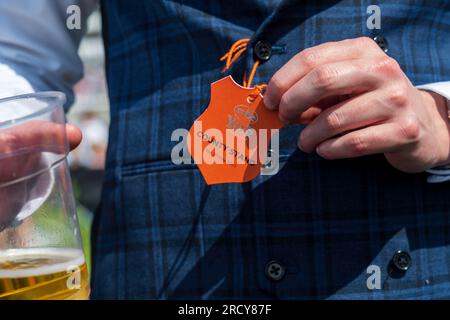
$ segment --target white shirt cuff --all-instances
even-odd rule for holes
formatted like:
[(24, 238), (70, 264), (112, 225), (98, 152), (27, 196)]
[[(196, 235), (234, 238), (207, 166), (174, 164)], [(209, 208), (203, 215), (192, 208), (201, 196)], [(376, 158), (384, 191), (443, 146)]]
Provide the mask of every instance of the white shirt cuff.
[(447, 99), (447, 103), (450, 99), (450, 81), (447, 81), (443, 82), (439, 82), (416, 86), (418, 89), (431, 91), (439, 94)]
[[(445, 82), (441, 82), (433, 83), (417, 86), (416, 88), (433, 92), (438, 94), (446, 98), (447, 110), (450, 110), (450, 80)], [(426, 181), (429, 183), (439, 183), (443, 182), (450, 181), (450, 166), (445, 166), (443, 167), (433, 168), (426, 171), (431, 174)]]

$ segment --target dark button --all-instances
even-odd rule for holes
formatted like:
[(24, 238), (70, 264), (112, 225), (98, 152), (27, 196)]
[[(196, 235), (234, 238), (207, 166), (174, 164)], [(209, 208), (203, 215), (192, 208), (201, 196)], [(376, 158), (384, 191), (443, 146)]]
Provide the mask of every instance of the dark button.
[(285, 268), (279, 262), (275, 261), (270, 261), (266, 266), (266, 271), (265, 269), (266, 276), (270, 279), (274, 281), (279, 281), (284, 277), (285, 273)]
[(398, 270), (402, 271), (406, 271), (410, 268), (412, 260), (410, 254), (404, 251), (398, 250), (394, 255), (392, 259), (392, 261), (394, 265)]
[(272, 48), (271, 44), (265, 41), (259, 41), (255, 44), (254, 48), (254, 52), (255, 58), (261, 61), (262, 62), (267, 61), (271, 58), (272, 52)]
[(384, 36), (378, 35), (379, 36), (375, 36), (373, 39), (382, 50), (386, 53), (387, 53), (389, 49), (389, 45), (387, 40)]

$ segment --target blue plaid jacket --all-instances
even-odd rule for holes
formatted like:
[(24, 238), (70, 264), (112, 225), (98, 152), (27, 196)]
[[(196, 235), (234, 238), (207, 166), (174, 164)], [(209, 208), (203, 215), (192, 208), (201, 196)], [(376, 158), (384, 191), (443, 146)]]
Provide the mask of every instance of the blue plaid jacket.
[[(282, 129), (280, 137), (280, 158), (283, 167), (278, 174), (269, 178), (260, 177), (249, 183), (207, 186), (195, 165), (175, 166), (170, 159), (171, 148), (177, 143), (170, 140), (173, 129), (188, 128), (209, 103), (210, 83), (222, 77), (220, 57), (238, 39), (251, 37), (250, 50), (233, 65), (231, 74), (240, 81), (253, 62), (252, 44), (263, 38), (274, 46), (272, 58), (258, 69), (254, 83), (267, 82), (275, 71), (301, 50), (325, 42), (357, 37), (382, 35), (389, 43), (389, 55), (395, 58), (415, 85), (450, 79), (450, 1), (411, 0), (381, 1), (381, 30), (370, 30), (366, 27), (368, 0), (324, 1), (250, 0), (230, 1), (172, 0), (109, 0), (102, 3), (111, 111), (110, 140), (102, 204), (95, 221), (94, 234), (93, 298), (204, 299), (409, 299), (450, 298), (450, 184), (426, 184), (426, 174), (404, 174), (392, 168), (381, 155), (348, 160), (326, 161), (313, 154), (305, 154), (295, 148), (301, 125)], [(402, 272), (392, 260), (399, 249), (407, 254), (408, 270)], [(373, 269), (379, 268), (380, 288), (369, 289), (367, 283)]]

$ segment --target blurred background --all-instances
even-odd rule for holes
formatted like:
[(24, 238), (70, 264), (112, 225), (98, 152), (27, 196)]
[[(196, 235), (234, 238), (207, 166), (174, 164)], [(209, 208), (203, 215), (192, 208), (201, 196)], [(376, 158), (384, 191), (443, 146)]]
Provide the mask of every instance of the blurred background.
[(84, 249), (90, 268), (90, 232), (94, 213), (100, 201), (102, 181), (108, 137), (109, 115), (109, 103), (107, 93), (104, 66), (104, 51), (101, 33), (101, 16), (99, 11), (92, 13), (88, 21), (88, 30), (78, 50), (84, 65), (84, 77), (75, 87), (75, 103), (71, 108), (67, 116), (67, 121), (81, 128), (83, 135), (83, 140), (80, 146), (70, 154), (69, 159), (74, 190), (77, 203), (77, 208), (83, 240)]

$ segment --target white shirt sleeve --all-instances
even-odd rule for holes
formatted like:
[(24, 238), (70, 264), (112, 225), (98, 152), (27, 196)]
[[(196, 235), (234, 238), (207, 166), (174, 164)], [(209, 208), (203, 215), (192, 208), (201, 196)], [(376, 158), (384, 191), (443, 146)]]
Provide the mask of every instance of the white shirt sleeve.
[[(72, 86), (82, 77), (83, 70), (81, 61), (77, 53), (79, 44), (86, 30), (86, 20), (97, 4), (95, 0), (0, 0), (0, 98), (10, 96), (37, 91), (54, 90), (63, 91), (68, 97), (67, 107), (73, 102)], [(32, 188), (27, 189), (26, 197), (21, 208), (16, 212), (12, 213), (15, 217), (15, 223), (18, 223), (33, 213), (46, 201), (54, 182), (51, 170), (43, 174), (39, 175), (39, 179)], [(71, 30), (66, 26), (67, 18), (71, 15), (66, 10), (72, 5), (78, 5), (80, 12), (81, 30)], [(18, 108), (0, 111), (0, 120), (16, 115), (21, 112)]]
[[(34, 91), (30, 83), (26, 79), (19, 75), (9, 66), (4, 64), (0, 64), (0, 99), (2, 98), (9, 97), (21, 94), (29, 93)], [(0, 121), (1, 119), (1, 109), (0, 111)]]
[(431, 91), (441, 95), (442, 96), (447, 99), (447, 103), (450, 99), (450, 81), (446, 81), (444, 82), (439, 82), (422, 85), (415, 87), (422, 90), (424, 90)]
[[(67, 96), (68, 100), (67, 106), (73, 102), (73, 93), (72, 88), (75, 83), (81, 79), (83, 72), (82, 64), (77, 52), (80, 41), (86, 30), (86, 20), (97, 4), (97, 0), (0, 0), (0, 96), (7, 96), (35, 91), (55, 90), (64, 92)], [(76, 5), (80, 8), (81, 30), (70, 30), (66, 25), (66, 21), (70, 14), (66, 11), (70, 5)]]
[[(447, 101), (446, 100), (447, 106), (447, 110), (450, 110), (450, 81), (441, 82), (433, 83), (417, 86), (418, 89), (425, 90), (437, 93), (444, 97)], [(431, 174), (427, 180), (430, 183), (438, 183), (443, 182), (450, 181), (450, 166), (444, 166), (446, 167), (434, 168), (426, 171)]]

